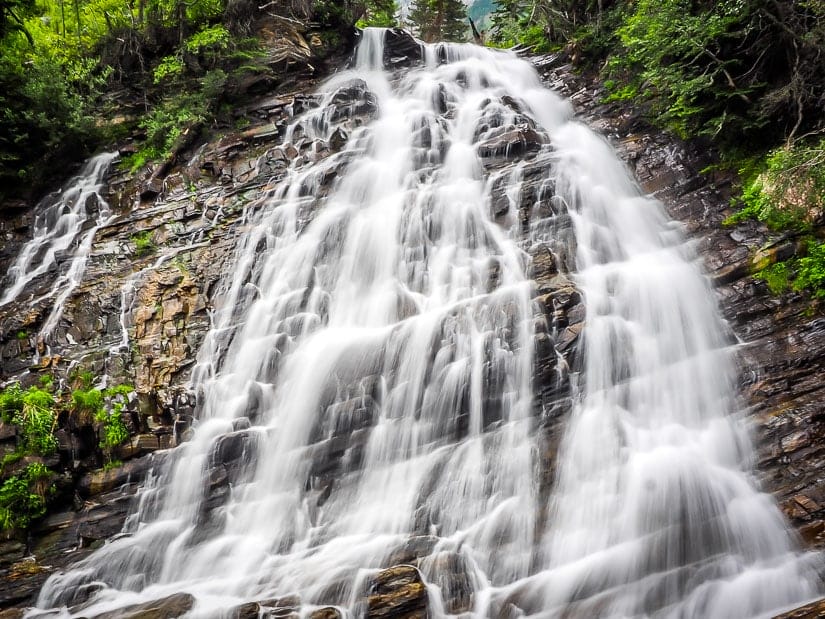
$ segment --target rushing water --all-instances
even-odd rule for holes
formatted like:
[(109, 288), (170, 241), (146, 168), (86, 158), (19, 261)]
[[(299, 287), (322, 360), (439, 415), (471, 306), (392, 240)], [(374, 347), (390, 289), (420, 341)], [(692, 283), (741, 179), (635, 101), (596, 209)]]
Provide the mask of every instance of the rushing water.
[(43, 325), (39, 335), (46, 340), (57, 325), (63, 311), (63, 304), (82, 279), (93, 238), (98, 229), (113, 218), (111, 210), (100, 194), (104, 177), (118, 153), (101, 153), (88, 161), (78, 175), (69, 181), (66, 189), (51, 195), (36, 207), (33, 237), (23, 248), (4, 279), (5, 289), (0, 300), (0, 306), (18, 299), (32, 280), (47, 273), (57, 265), (57, 273), (47, 296), (52, 300), (52, 308)]
[[(312, 165), (296, 157), (285, 180), (248, 209), (249, 227), (239, 242), (234, 271), (227, 274), (192, 381), (200, 396), (197, 429), (164, 472), (146, 484), (122, 536), (44, 586), (37, 606), (48, 609), (68, 604), (80, 587), (100, 588), (87, 615), (184, 591), (198, 599), (191, 616), (221, 616), (242, 602), (297, 595), (305, 612), (329, 604), (358, 617), (366, 579), (413, 539), (436, 545), (420, 564), (434, 617), (451, 610), (439, 557), (461, 566), (472, 616), (496, 616), (503, 612), (550, 617), (756, 617), (810, 598), (820, 590), (816, 556), (800, 554), (775, 504), (753, 486), (749, 440), (738, 421), (731, 359), (712, 295), (684, 240), (656, 202), (641, 196), (607, 144), (571, 118), (568, 105), (542, 87), (532, 67), (512, 55), (471, 46), (427, 47), (425, 65), (394, 77), (381, 70), (383, 30), (367, 30), (353, 68), (326, 83), (320, 107), (296, 118), (286, 140), (346, 138), (340, 151)], [(517, 122), (517, 106), (546, 138), (547, 179), (575, 223), (577, 282), (587, 301), (583, 370), (558, 458), (555, 490), (546, 506), (541, 491), (532, 383), (534, 319), (527, 247), (548, 241), (553, 227), (536, 222), (525, 231), (511, 215), (501, 227), (489, 214), (492, 187), (476, 145), (496, 132), (490, 122)], [(336, 93), (362, 79), (379, 111), (363, 125), (339, 116)], [(508, 197), (515, 202), (520, 189), (520, 166), (509, 171)], [(233, 453), (232, 466), (215, 467)]]

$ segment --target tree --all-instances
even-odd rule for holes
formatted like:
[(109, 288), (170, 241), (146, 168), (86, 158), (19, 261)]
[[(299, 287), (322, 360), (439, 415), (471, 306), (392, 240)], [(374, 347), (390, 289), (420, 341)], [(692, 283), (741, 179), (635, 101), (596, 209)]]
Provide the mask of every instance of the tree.
[(35, 8), (35, 4), (34, 0), (0, 0), (0, 41), (8, 34), (15, 31), (21, 32), (26, 38), (29, 44), (33, 47), (34, 41), (31, 34), (25, 26), (25, 19), (31, 16), (34, 12)]
[(396, 0), (370, 0), (366, 3), (363, 16), (358, 21), (357, 26), (361, 28), (366, 27), (393, 27), (397, 25), (397, 16), (399, 12), (399, 7)]
[(442, 40), (461, 41), (466, 40), (468, 32), (468, 23), (466, 17), (466, 8), (462, 0), (415, 0), (411, 6), (408, 18), (415, 28), (422, 39), (428, 42)]

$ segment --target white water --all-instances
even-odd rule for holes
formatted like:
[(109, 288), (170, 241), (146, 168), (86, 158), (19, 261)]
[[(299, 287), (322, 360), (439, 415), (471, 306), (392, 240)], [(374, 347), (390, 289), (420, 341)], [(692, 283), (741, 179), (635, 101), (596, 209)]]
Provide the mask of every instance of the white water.
[[(380, 70), (382, 32), (367, 30), (354, 70), (329, 80), (321, 107), (296, 120), (287, 135), (324, 140), (334, 131), (332, 95), (355, 77), (364, 80), (377, 100), (379, 115), (363, 126), (342, 122), (350, 137), (341, 153), (313, 166), (294, 162), (287, 179), (250, 209), (250, 229), (240, 241), (234, 272), (228, 274), (192, 380), (201, 400), (195, 438), (181, 447), (172, 467), (147, 484), (123, 536), (43, 587), (38, 607), (60, 607), (84, 582), (105, 584), (86, 615), (186, 590), (198, 598), (192, 616), (219, 616), (241, 602), (298, 594), (304, 612), (329, 603), (357, 617), (365, 579), (414, 535), (437, 535), (435, 553), (421, 564), (434, 616), (446, 615), (437, 558), (450, 556), (466, 568), (474, 616), (498, 615), (510, 603), (523, 615), (605, 617), (755, 617), (809, 598), (821, 591), (816, 557), (799, 554), (775, 504), (752, 485), (749, 442), (737, 419), (731, 362), (712, 295), (680, 235), (656, 203), (639, 195), (608, 146), (571, 119), (568, 106), (542, 87), (530, 65), (510, 55), (470, 46), (449, 46), (445, 65), (428, 49), (428, 64), (393, 81)], [(532, 404), (533, 309), (525, 246), (543, 241), (551, 228), (535, 221), (529, 238), (522, 238), (513, 212), (507, 230), (490, 220), (490, 187), (476, 150), (478, 126), (494, 117), (514, 121), (514, 112), (500, 101), (503, 95), (514, 96), (552, 143), (547, 174), (575, 220), (579, 285), (586, 296), (585, 367), (558, 460), (557, 487), (550, 506), (540, 505), (537, 426)], [(240, 417), (250, 417), (252, 427), (229, 438), (245, 438), (245, 465), (231, 470), (230, 497), (208, 515), (205, 477)], [(345, 165), (328, 197), (315, 199), (330, 168)], [(519, 194), (519, 168), (511, 173), (511, 200)], [(331, 465), (326, 455), (344, 451)]]
[[(5, 290), (0, 298), (0, 306), (16, 300), (33, 279), (48, 272), (56, 262), (60, 254), (65, 253), (68, 265), (63, 272), (58, 274), (48, 296), (55, 298), (54, 308), (43, 329), (44, 336), (50, 334), (62, 312), (62, 305), (82, 276), (92, 239), (96, 230), (108, 220), (111, 215), (108, 205), (99, 194), (104, 177), (117, 153), (102, 153), (90, 159), (78, 175), (70, 180), (66, 189), (48, 197), (36, 207), (37, 215), (35, 220), (33, 237), (24, 247), (4, 280)], [(94, 217), (92, 225), (86, 225)]]

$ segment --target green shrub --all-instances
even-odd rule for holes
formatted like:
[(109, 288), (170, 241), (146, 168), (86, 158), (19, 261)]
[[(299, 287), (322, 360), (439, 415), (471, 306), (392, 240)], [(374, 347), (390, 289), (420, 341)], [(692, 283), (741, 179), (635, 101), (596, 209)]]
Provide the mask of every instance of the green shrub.
[(230, 34), (223, 25), (219, 25), (208, 26), (190, 37), (184, 43), (184, 48), (189, 52), (195, 54), (214, 53), (228, 49), (230, 38)]
[(22, 472), (5, 480), (0, 488), (0, 529), (5, 531), (17, 529), (25, 529), (29, 527), (32, 521), (44, 515), (46, 511), (47, 497), (54, 492), (53, 486), (44, 484), (51, 475), (51, 471), (40, 463), (31, 463)]
[(135, 255), (140, 257), (148, 255), (155, 251), (156, 247), (151, 237), (151, 232), (147, 231), (143, 231), (132, 236), (131, 239), (135, 246)]
[(811, 292), (814, 297), (819, 298), (825, 298), (825, 243), (809, 240), (807, 247), (807, 253), (796, 260), (796, 275), (794, 279), (793, 285), (796, 290), (806, 290)]
[(130, 435), (127, 427), (123, 420), (122, 413), (127, 396), (135, 390), (132, 386), (123, 384), (115, 386), (105, 390), (104, 395), (112, 400), (111, 411), (101, 407), (95, 420), (103, 424), (100, 440), (100, 446), (106, 456), (109, 465), (115, 461), (113, 457), (114, 449), (129, 439)]
[(24, 393), (19, 384), (20, 383), (14, 383), (0, 391), (0, 416), (5, 423), (14, 423), (14, 419), (17, 414), (22, 411), (24, 402)]
[(786, 145), (769, 152), (764, 158), (744, 162), (739, 171), (743, 182), (741, 199), (744, 208), (724, 221), (725, 225), (731, 225), (749, 218), (757, 219), (773, 230), (789, 230), (806, 231), (811, 228), (811, 213), (822, 208), (825, 201), (825, 138), (814, 142)]
[(11, 423), (17, 426), (20, 439), (22, 452), (45, 456), (53, 454), (57, 448), (57, 440), (54, 434), (56, 427), (57, 419), (54, 410), (54, 397), (46, 390), (36, 387), (31, 387), (24, 391), (15, 383), (0, 392), (0, 414), (5, 423)]
[(174, 78), (178, 78), (183, 74), (185, 67), (180, 57), (176, 55), (171, 55), (163, 58), (153, 72), (153, 80), (156, 85), (164, 81), (170, 81)]
[(104, 400), (103, 393), (97, 389), (79, 389), (72, 392), (71, 398), (73, 411), (81, 418), (91, 419), (96, 417), (99, 411), (103, 408)]
[(774, 294), (780, 294), (786, 291), (790, 285), (791, 271), (787, 262), (782, 261), (770, 265), (753, 274), (755, 278), (765, 281), (770, 291)]

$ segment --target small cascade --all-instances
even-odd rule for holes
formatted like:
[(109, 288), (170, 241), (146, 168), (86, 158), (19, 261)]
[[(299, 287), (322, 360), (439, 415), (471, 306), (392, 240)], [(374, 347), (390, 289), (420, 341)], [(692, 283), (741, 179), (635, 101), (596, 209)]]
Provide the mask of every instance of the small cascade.
[[(232, 265), (213, 300), (212, 322), (191, 377), (198, 405), (193, 435), (143, 487), (122, 535), (44, 585), (37, 606), (63, 616), (92, 616), (171, 596), (192, 596), (188, 617), (228, 617), (247, 602), (293, 609), (304, 617), (331, 606), (343, 617), (363, 617), (380, 569), (407, 563), (424, 583), (429, 616), (759, 617), (820, 593), (819, 557), (800, 553), (776, 506), (753, 482), (750, 443), (739, 419), (731, 352), (710, 291), (686, 242), (655, 201), (642, 197), (607, 144), (571, 117), (570, 106), (542, 87), (532, 66), (512, 54), (469, 45), (423, 46), (423, 64), (400, 73), (383, 71), (385, 30), (366, 29), (351, 70), (338, 73), (320, 89), (318, 106), (295, 117), (281, 149), (290, 153), (288, 174), (244, 208), (245, 225)], [(587, 308), (581, 370), (569, 383), (567, 423), (557, 460), (549, 465), (541, 437), (552, 403), (536, 401), (537, 317), (531, 259), (537, 247), (558, 249), (557, 279), (585, 296)], [(124, 288), (121, 325), (126, 333), (130, 290)], [(517, 156), (526, 162), (505, 168)]]
[(62, 304), (77, 284), (82, 274), (94, 234), (98, 228), (104, 224), (111, 215), (108, 205), (100, 195), (103, 180), (117, 153), (101, 153), (91, 158), (77, 176), (68, 181), (68, 188), (47, 197), (35, 208), (36, 214), (33, 238), (25, 245), (3, 281), (4, 291), (0, 300), (0, 305), (5, 305), (17, 299), (32, 280), (48, 272), (56, 263), (67, 262), (67, 267), (59, 268), (60, 272), (48, 296), (55, 298), (54, 309), (43, 330), (49, 334), (59, 319)]

